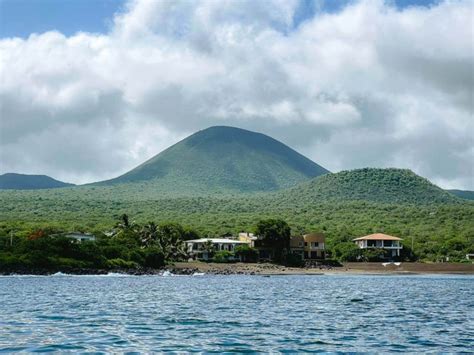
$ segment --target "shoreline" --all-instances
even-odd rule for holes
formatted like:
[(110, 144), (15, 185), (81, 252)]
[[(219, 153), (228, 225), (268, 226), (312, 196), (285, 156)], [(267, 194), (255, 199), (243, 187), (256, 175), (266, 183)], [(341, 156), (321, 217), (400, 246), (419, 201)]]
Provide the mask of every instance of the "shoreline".
[(288, 267), (280, 265), (267, 263), (258, 264), (254, 263), (244, 263), (224, 264), (197, 262), (183, 262), (174, 264), (175, 269), (190, 267), (205, 273), (214, 274), (244, 274), (270, 276), (273, 275), (328, 275), (332, 274), (351, 275), (406, 275), (429, 274), (445, 274), (474, 275), (474, 264), (460, 263), (401, 263), (400, 266), (392, 265), (383, 266), (383, 264), (378, 262), (370, 263), (347, 263), (340, 267), (325, 266), (306, 268)]
[(103, 275), (120, 274), (133, 276), (168, 275), (243, 275), (270, 276), (301, 275), (315, 276), (320, 275), (372, 275), (376, 276), (385, 275), (427, 275), (431, 274), (446, 275), (474, 275), (474, 264), (460, 263), (401, 263), (400, 266), (392, 265), (383, 266), (382, 263), (347, 263), (340, 267), (325, 266), (306, 268), (288, 267), (280, 265), (267, 263), (236, 263), (228, 264), (197, 262), (177, 262), (172, 265), (158, 269), (64, 269), (60, 270), (20, 268), (16, 269), (0, 270), (0, 275), (5, 276), (25, 275), (32, 276), (49, 276), (57, 274), (72, 275)]

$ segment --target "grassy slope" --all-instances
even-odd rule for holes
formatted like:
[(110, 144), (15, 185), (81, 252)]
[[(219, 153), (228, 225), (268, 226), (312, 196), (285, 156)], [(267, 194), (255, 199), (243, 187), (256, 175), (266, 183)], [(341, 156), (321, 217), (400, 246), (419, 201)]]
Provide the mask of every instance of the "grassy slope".
[(314, 177), (329, 172), (323, 168), (285, 145), (265, 135), (231, 127), (212, 127), (205, 130), (198, 132), (169, 148), (148, 161), (129, 172), (115, 179), (99, 183), (98, 185), (113, 185), (121, 183), (139, 182), (167, 195), (178, 193), (183, 194), (189, 194), (217, 192), (248, 192), (276, 190), (290, 187)]

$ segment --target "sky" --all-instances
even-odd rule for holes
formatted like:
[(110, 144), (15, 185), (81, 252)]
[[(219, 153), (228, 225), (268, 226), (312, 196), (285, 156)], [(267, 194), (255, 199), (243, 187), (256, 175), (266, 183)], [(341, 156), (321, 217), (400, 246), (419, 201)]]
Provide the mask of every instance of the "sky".
[(364, 167), (405, 167), (445, 188), (474, 189), (474, 2), (457, 0), (442, 1), (378, 0), (223, 0), (219, 1), (155, 0), (0, 0), (0, 173), (11, 172), (48, 175), (67, 182), (86, 183), (115, 177), (129, 170), (195, 131), (215, 125), (229, 125), (265, 133), (285, 143), (333, 172)]

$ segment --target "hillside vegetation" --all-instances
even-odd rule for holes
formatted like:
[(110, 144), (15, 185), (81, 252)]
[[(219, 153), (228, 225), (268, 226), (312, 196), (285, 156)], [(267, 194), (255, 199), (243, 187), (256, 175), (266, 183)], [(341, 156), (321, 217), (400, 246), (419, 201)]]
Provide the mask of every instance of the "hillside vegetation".
[(474, 191), (462, 190), (446, 190), (450, 193), (460, 198), (468, 200), (474, 200)]
[(461, 201), (452, 195), (433, 184), (428, 180), (419, 176), (408, 170), (390, 168), (386, 169), (365, 168), (349, 171), (344, 171), (334, 174), (327, 174), (282, 193), (285, 199), (305, 204), (320, 201), (366, 201), (388, 203), (404, 203), (421, 204), (444, 203), (457, 203)]
[[(456, 198), (407, 170), (393, 169), (362, 169), (353, 171), (326, 175), (289, 190), (271, 193), (198, 196), (176, 196), (151, 194), (152, 188), (144, 183), (132, 183), (109, 186), (94, 186), (35, 191), (1, 191), (0, 220), (0, 235), (6, 235), (12, 230), (18, 235), (26, 235), (39, 228), (50, 228), (63, 231), (78, 230), (100, 232), (109, 229), (120, 215), (127, 212), (136, 222), (145, 223), (150, 221), (165, 222), (176, 222), (196, 230), (203, 236), (217, 236), (229, 233), (234, 234), (243, 230), (253, 230), (259, 220), (267, 218), (281, 218), (289, 223), (294, 234), (313, 231), (323, 231), (327, 236), (329, 246), (374, 232), (382, 232), (398, 236), (404, 239), (405, 248), (411, 248), (412, 240), (417, 258), (435, 260), (448, 255), (460, 261), (467, 252), (474, 252), (474, 203)], [(371, 181), (376, 188), (371, 189)]]
[(65, 183), (54, 179), (48, 176), (44, 175), (30, 175), (11, 173), (7, 173), (0, 176), (0, 189), (15, 189), (22, 190), (43, 189), (62, 188), (60, 187), (74, 186), (73, 184)]
[(200, 131), (181, 141), (129, 172), (112, 180), (101, 182), (95, 185), (110, 185), (134, 183), (145, 183), (148, 187), (166, 194), (174, 193), (187, 194), (222, 192), (245, 192), (268, 191), (291, 187), (317, 176), (328, 173), (327, 170), (280, 142), (266, 135), (232, 127), (217, 126)]

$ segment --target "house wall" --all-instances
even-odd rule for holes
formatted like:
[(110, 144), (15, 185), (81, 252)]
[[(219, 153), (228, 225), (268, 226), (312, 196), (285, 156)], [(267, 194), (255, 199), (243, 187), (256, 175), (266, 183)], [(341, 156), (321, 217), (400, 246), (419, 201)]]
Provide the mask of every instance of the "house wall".
[(251, 233), (250, 235), (246, 233), (239, 233), (238, 240), (239, 241), (245, 242), (248, 243), (249, 247), (255, 247), (255, 238)]
[(304, 240), (303, 236), (292, 236), (290, 240), (290, 248), (303, 248), (304, 246)]
[[(191, 242), (187, 241), (186, 243), (187, 251), (190, 257), (207, 260), (208, 258), (207, 251), (204, 250), (205, 242)], [(212, 244), (215, 252), (220, 251), (228, 251), (233, 252), (237, 246), (248, 244), (249, 243), (222, 243), (216, 242)]]
[(290, 239), (290, 251), (294, 254), (301, 255), (303, 259), (325, 259), (325, 236), (321, 233), (312, 233), (302, 236), (295, 236)]
[(383, 249), (388, 250), (387, 257), (391, 257), (400, 256), (400, 250), (403, 248), (400, 241), (384, 240), (360, 240), (355, 242), (360, 249), (379, 248)]
[(304, 236), (305, 247), (304, 248), (305, 258), (310, 259), (321, 259), (325, 258), (325, 236), (321, 233), (312, 233)]

